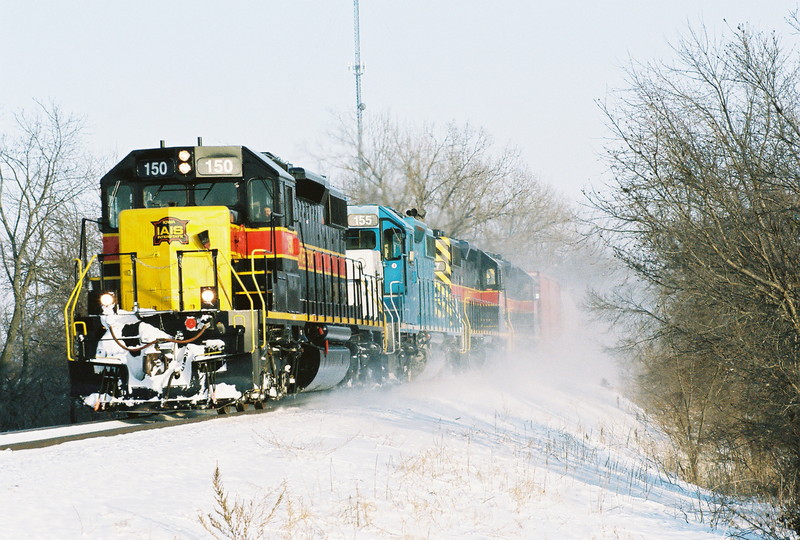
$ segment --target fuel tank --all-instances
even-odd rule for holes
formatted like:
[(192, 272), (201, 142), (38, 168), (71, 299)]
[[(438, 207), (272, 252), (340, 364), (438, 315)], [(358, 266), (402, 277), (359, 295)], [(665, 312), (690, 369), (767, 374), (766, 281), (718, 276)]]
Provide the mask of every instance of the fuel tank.
[(297, 365), (295, 373), (296, 384), (302, 391), (318, 391), (325, 390), (335, 387), (344, 380), (350, 368), (351, 355), (349, 348), (338, 346), (319, 347), (309, 343), (304, 343), (301, 357)]

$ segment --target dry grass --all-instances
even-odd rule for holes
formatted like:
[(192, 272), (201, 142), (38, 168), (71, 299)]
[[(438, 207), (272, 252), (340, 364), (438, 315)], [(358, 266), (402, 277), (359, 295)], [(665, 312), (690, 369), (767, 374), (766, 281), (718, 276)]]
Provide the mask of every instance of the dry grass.
[(232, 500), (226, 491), (222, 482), (218, 465), (214, 472), (212, 482), (216, 506), (213, 512), (198, 515), (202, 526), (215, 538), (219, 539), (244, 540), (263, 538), (267, 526), (275, 517), (284, 500), (286, 493), (286, 487), (285, 483), (271, 491), (262, 499), (245, 501), (236, 496)]
[[(314, 538), (349, 528), (354, 536), (421, 538), (468, 533), (492, 537), (517, 537), (532, 526), (531, 517), (540, 513), (542, 507), (570, 492), (573, 486), (592, 494), (587, 504), (592, 513), (602, 514), (647, 497), (663, 479), (654, 463), (641, 455), (642, 435), (636, 431), (617, 433), (606, 425), (597, 434), (585, 433), (576, 435), (560, 430), (529, 425), (516, 429), (505, 424), (506, 414), (497, 414), (492, 428), (441, 431), (430, 445), (418, 449), (406, 444), (377, 444), (374, 458), (354, 467), (348, 460), (342, 468), (334, 453), (355, 439), (330, 441), (312, 435), (287, 441), (272, 432), (261, 440), (292, 461), (302, 457), (317, 471), (317, 488), (305, 488), (304, 497), (291, 497), (287, 482), (248, 502), (226, 495), (217, 470), (214, 475), (216, 513), (200, 516), (204, 527), (218, 538), (257, 538), (260, 533), (269, 537)], [(370, 435), (358, 435), (359, 440), (370, 439)], [(607, 446), (613, 440), (615, 448)]]

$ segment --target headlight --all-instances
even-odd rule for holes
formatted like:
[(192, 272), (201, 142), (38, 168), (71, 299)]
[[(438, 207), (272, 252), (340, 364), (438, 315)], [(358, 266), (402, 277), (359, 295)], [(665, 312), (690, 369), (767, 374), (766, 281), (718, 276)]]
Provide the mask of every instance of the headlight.
[(179, 162), (178, 166), (178, 170), (181, 174), (186, 175), (192, 170), (192, 166), (190, 160), (192, 156), (189, 150), (184, 149), (179, 151), (178, 156)]
[(218, 304), (217, 299), (217, 292), (215, 287), (202, 287), (200, 295), (202, 308), (205, 309), (216, 308)]
[(116, 296), (114, 292), (105, 292), (100, 295), (99, 299), (100, 303), (103, 307), (110, 307), (116, 305)]

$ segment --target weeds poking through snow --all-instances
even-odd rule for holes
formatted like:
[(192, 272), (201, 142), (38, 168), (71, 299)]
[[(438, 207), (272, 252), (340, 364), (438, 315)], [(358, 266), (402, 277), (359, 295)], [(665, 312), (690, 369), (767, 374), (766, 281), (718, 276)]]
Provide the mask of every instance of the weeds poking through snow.
[[(426, 445), (386, 445), (387, 435), (378, 434), (375, 438), (358, 433), (339, 439), (314, 432), (293, 434), (288, 440), (271, 431), (256, 436), (256, 443), (289, 463), (317, 461), (316, 491), (306, 491), (304, 497), (290, 497), (286, 480), (271, 492), (248, 501), (226, 493), (217, 468), (214, 473), (215, 512), (200, 515), (202, 526), (216, 538), (245, 539), (264, 537), (285, 538), (310, 538), (326, 536), (331, 523), (342, 524), (355, 536), (421, 538), (437, 533), (478, 537), (514, 537), (542, 526), (530, 517), (548, 507), (550, 499), (570, 503), (582, 497), (590, 514), (604, 516), (648, 500), (664, 498), (664, 489), (680, 491), (641, 450), (649, 436), (625, 425), (622, 431), (614, 425), (580, 426), (573, 430), (539, 424), (501, 409), (473, 425), (440, 425), (439, 432), (427, 433)], [(351, 444), (365, 452), (356, 466), (338, 453)], [(696, 516), (684, 516), (683, 522), (697, 521)]]
[(263, 500), (258, 501), (254, 500), (244, 501), (237, 496), (231, 500), (223, 485), (218, 465), (213, 474), (213, 485), (216, 507), (213, 512), (205, 514), (199, 514), (200, 521), (204, 528), (215, 538), (219, 539), (244, 540), (264, 538), (265, 528), (274, 518), (286, 495), (286, 486), (285, 482), (267, 494)]
[(361, 495), (358, 484), (356, 484), (354, 495), (350, 495), (344, 509), (341, 514), (341, 518), (346, 522), (354, 526), (354, 528), (359, 529), (373, 525), (372, 514), (376, 509), (376, 504), (364, 499)]

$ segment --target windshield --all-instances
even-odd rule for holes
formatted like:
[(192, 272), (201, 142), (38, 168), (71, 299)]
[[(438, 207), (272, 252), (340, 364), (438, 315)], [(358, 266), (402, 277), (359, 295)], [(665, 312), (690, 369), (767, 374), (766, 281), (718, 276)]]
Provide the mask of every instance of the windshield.
[(159, 185), (144, 186), (144, 207), (147, 208), (177, 206), (187, 206), (187, 192), (185, 184), (161, 184)]
[(219, 182), (215, 183), (208, 183), (196, 184), (194, 190), (195, 204), (199, 206), (226, 206), (230, 207), (236, 205), (238, 201), (237, 184), (232, 182)]
[(375, 250), (377, 244), (375, 231), (362, 229), (351, 229), (346, 231), (345, 239), (346, 241), (346, 249), (350, 250), (365, 249)]

